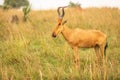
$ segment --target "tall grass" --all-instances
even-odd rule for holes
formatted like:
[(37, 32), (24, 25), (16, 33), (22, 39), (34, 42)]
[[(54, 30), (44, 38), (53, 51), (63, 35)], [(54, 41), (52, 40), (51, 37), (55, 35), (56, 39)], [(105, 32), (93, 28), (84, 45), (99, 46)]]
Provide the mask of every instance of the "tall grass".
[[(98, 29), (107, 34), (108, 38), (108, 44), (109, 46), (107, 50), (107, 60), (104, 67), (100, 64), (96, 64), (95, 59), (95, 53), (93, 49), (79, 49), (80, 63), (80, 71), (77, 71), (74, 67), (73, 55), (73, 51), (61, 35), (60, 35), (55, 39), (54, 40), (51, 36), (52, 31), (56, 24), (57, 17), (57, 13), (55, 10), (41, 11), (31, 11), (29, 15), (29, 19), (25, 24), (22, 20), (23, 14), (21, 11), (16, 10), (12, 10), (4, 11), (0, 8), (0, 17), (1, 15), (0, 22), (0, 80), (103, 80), (105, 76), (105, 80), (119, 80), (120, 78), (120, 24), (120, 10), (116, 8), (89, 8), (81, 11), (79, 11), (75, 9), (66, 9), (66, 12), (64, 20), (68, 20), (68, 21), (67, 25), (71, 28), (77, 28), (75, 27), (86, 29)], [(10, 19), (12, 14), (16, 14), (19, 18), (19, 24), (10, 23)]]

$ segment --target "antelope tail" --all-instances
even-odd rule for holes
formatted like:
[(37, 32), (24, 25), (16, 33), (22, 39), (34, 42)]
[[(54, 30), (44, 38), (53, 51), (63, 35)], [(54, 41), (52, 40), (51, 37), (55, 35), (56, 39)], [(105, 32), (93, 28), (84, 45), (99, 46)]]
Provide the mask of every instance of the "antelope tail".
[(104, 54), (106, 57), (106, 50), (108, 46), (108, 42), (106, 42), (106, 44), (104, 48)]

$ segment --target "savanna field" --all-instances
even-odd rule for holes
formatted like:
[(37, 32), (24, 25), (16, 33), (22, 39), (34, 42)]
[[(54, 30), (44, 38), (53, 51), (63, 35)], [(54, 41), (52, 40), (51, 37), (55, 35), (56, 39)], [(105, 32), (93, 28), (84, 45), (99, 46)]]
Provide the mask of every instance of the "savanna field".
[[(69, 9), (65, 9), (65, 15), (64, 20), (68, 20), (67, 21), (66, 25), (70, 27), (71, 28), (94, 29), (100, 30), (106, 34), (108, 38), (108, 46), (106, 56), (106, 62), (104, 66), (100, 64), (96, 64), (95, 60), (96, 56), (94, 50), (95, 49), (79, 49), (80, 65), (80, 71), (76, 71), (73, 56), (73, 49), (70, 47), (61, 34), (58, 35), (57, 38), (52, 38), (52, 32), (55, 26), (56, 26), (58, 15), (56, 10), (36, 11), (31, 11), (29, 15), (28, 14), (28, 18), (27, 22), (23, 22), (23, 12), (15, 9), (6, 10), (0, 9), (0, 80), (103, 80), (105, 76), (105, 80), (120, 80), (120, 9), (114, 8), (89, 8), (81, 10), (74, 8), (67, 8)], [(10, 23), (11, 17), (14, 14), (18, 15), (19, 21), (16, 25), (16, 23)]]

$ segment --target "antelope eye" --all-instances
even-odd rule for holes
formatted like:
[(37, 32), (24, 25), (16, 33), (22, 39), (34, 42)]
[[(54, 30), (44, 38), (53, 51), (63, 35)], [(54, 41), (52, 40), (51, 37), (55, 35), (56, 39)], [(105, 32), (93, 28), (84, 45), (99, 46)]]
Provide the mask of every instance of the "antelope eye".
[(60, 26), (62, 24), (60, 23), (57, 25)]

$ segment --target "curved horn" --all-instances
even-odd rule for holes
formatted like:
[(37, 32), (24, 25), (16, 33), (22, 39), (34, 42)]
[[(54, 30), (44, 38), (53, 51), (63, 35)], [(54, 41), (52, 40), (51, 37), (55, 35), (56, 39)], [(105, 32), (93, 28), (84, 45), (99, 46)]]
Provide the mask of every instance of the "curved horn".
[(58, 12), (58, 16), (60, 16), (60, 11), (58, 10), (62, 7), (58, 7), (57, 12)]
[[(65, 13), (64, 11), (64, 7), (65, 8), (69, 6), (65, 6), (63, 7), (58, 7), (57, 11), (59, 16), (59, 17), (63, 18)], [(60, 13), (59, 9), (62, 8), (62, 15), (60, 15)]]
[(62, 13), (61, 17), (64, 17), (65, 11), (64, 13), (64, 8), (62, 8)]
[(64, 17), (65, 14), (64, 9), (65, 8), (69, 6), (65, 6), (63, 7), (62, 8), (62, 13), (61, 17)]

